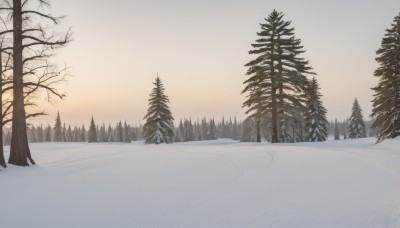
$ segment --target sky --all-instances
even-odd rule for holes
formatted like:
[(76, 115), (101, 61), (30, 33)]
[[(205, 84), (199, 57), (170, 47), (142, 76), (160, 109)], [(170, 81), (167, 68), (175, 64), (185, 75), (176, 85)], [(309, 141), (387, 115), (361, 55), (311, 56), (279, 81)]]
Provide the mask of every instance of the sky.
[(61, 64), (65, 63), (71, 67), (68, 82), (57, 86), (67, 95), (65, 99), (49, 103), (43, 102), (42, 109), (50, 115), (30, 121), (37, 124), (53, 123), (57, 112), (60, 111), (62, 121), (72, 125), (88, 124), (92, 115), (97, 123), (115, 123), (120, 120), (133, 124), (142, 122), (148, 107), (148, 99), (157, 73), (163, 82), (170, 101), (171, 110), (176, 120), (190, 117), (194, 119), (203, 117), (220, 119), (224, 116), (229, 117), (246, 118), (242, 106), (245, 96), (241, 94), (246, 71), (244, 65), (254, 57), (248, 54), (252, 44), (257, 38), (256, 34), (260, 29), (259, 24), (275, 9), (284, 13), (284, 19), (291, 21), (297, 38), (301, 39), (306, 52), (303, 56), (309, 60), (316, 73), (321, 89), (323, 103), (328, 110), (328, 118), (342, 120), (350, 116), (352, 103), (357, 97), (366, 118), (370, 115), (373, 93), (370, 88), (376, 85), (377, 81), (373, 74), (378, 65), (375, 61), (375, 53), (385, 32), (400, 11), (400, 0), (369, 1), (365, 0), (332, 1), (300, 0), (293, 1), (251, 0), (242, 1), (210, 0), (195, 1), (187, 0), (158, 1), (152, 0), (67, 0), (52, 0), (51, 14), (67, 16), (58, 30), (65, 30), (68, 26), (72, 27), (74, 40), (57, 54), (53, 61)]

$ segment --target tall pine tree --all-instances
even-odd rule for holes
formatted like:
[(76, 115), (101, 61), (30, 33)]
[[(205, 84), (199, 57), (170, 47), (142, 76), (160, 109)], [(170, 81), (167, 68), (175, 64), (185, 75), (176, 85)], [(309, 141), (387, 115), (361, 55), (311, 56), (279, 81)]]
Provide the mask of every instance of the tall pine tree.
[(349, 135), (348, 137), (352, 139), (357, 138), (364, 138), (366, 137), (366, 133), (365, 124), (363, 119), (362, 110), (357, 100), (358, 99), (355, 99), (352, 108), (352, 113), (348, 121), (348, 131)]
[(382, 40), (380, 49), (376, 52), (377, 56), (376, 60), (380, 66), (375, 71), (375, 76), (379, 78), (378, 86), (372, 88), (376, 94), (374, 94), (372, 116), (375, 120), (372, 125), (372, 128), (380, 128), (378, 143), (387, 138), (394, 138), (400, 135), (400, 13), (394, 20), (390, 28), (386, 30), (386, 34)]
[(260, 24), (261, 28), (261, 32), (256, 33), (260, 37), (252, 44), (253, 48), (248, 54), (258, 55), (256, 58), (245, 65), (248, 69), (247, 74), (249, 77), (244, 83), (246, 86), (242, 93), (247, 93), (247, 99), (242, 106), (247, 108), (246, 114), (250, 114), (249, 117), (253, 119), (256, 128), (257, 136), (257, 142), (261, 141), (260, 134), (262, 116), (271, 115), (272, 136), (271, 143), (293, 141), (293, 137), (287, 131), (290, 120), (295, 118), (294, 112), (304, 107), (304, 101), (300, 99), (300, 95), (305, 93), (305, 87), (308, 83), (306, 76), (312, 73), (307, 61), (300, 57), (299, 55), (305, 52), (301, 44), (301, 40), (294, 37), (294, 28), (290, 26), (291, 22), (282, 20), (283, 14), (274, 10), (264, 22)]
[(306, 104), (306, 116), (305, 121), (306, 137), (305, 141), (312, 142), (322, 141), (326, 141), (328, 133), (328, 122), (326, 116), (327, 110), (323, 105), (321, 99), (321, 94), (320, 94), (317, 80), (314, 77), (310, 84), (310, 87), (308, 91), (308, 98)]
[(173, 143), (174, 139), (173, 124), (173, 119), (172, 114), (168, 105), (169, 101), (168, 97), (164, 94), (165, 90), (161, 81), (158, 75), (154, 83), (155, 86), (150, 95), (148, 112), (144, 118), (146, 122), (143, 127), (143, 132), (146, 144)]

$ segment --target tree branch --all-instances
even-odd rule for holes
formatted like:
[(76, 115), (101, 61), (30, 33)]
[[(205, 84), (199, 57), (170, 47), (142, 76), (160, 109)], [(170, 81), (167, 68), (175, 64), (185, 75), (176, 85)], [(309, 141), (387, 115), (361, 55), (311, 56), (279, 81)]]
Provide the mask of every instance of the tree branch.
[(22, 11), (21, 13), (22, 15), (27, 14), (34, 14), (39, 16), (50, 20), (53, 21), (54, 24), (58, 24), (60, 19), (66, 18), (64, 17), (66, 16), (56, 17), (55, 17), (49, 14), (44, 14), (37, 11), (34, 11), (28, 10), (26, 11)]

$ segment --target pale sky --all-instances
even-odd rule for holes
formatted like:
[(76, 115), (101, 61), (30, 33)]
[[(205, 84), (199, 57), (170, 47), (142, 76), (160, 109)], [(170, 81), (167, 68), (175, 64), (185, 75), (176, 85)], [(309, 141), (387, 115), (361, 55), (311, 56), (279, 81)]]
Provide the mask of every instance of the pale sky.
[(250, 44), (257, 38), (256, 34), (260, 29), (259, 24), (275, 9), (285, 14), (284, 20), (290, 20), (295, 28), (296, 37), (302, 39), (302, 43), (307, 51), (305, 55), (316, 73), (321, 89), (324, 104), (328, 110), (328, 118), (344, 119), (350, 115), (352, 101), (357, 97), (367, 118), (371, 112), (372, 88), (378, 80), (372, 75), (376, 67), (375, 52), (379, 47), (384, 33), (400, 10), (400, 1), (396, 0), (302, 1), (243, 0), (243, 1), (204, 0), (200, 1), (184, 0), (167, 1), (135, 0), (53, 0), (51, 12), (56, 15), (68, 15), (62, 26), (72, 26), (74, 40), (69, 46), (58, 52), (55, 61), (69, 64), (73, 75), (68, 82), (58, 87), (68, 95), (65, 100), (42, 106), (49, 115), (38, 119), (33, 123), (49, 123), (53, 124), (56, 112), (60, 111), (62, 121), (71, 124), (88, 124), (93, 114), (97, 123), (115, 123), (119, 120), (127, 120), (130, 124), (142, 121), (147, 109), (147, 101), (155, 78), (158, 73), (164, 84), (171, 102), (170, 106), (175, 118), (188, 117), (196, 118), (205, 116), (218, 118), (236, 116), (240, 119), (244, 119), (244, 111), (241, 107), (245, 97), (241, 93), (246, 70), (245, 64), (255, 56), (249, 56)]

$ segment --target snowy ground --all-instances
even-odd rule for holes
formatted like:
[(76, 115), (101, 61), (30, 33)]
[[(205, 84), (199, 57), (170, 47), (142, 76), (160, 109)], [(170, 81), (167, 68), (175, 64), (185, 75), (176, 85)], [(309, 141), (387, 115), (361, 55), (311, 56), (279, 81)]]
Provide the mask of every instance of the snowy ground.
[(373, 146), (374, 138), (360, 140), (332, 141), (321, 143), (286, 144), (274, 145), (241, 144), (228, 140), (168, 145), (116, 144), (60, 144), (48, 143), (31, 145), (33, 156), (39, 165), (28, 168), (10, 167), (0, 172), (0, 227), (201, 227), (291, 227), (295, 228), (328, 227), (400, 227), (400, 140), (394, 140)]

